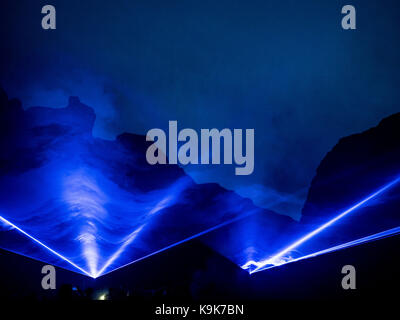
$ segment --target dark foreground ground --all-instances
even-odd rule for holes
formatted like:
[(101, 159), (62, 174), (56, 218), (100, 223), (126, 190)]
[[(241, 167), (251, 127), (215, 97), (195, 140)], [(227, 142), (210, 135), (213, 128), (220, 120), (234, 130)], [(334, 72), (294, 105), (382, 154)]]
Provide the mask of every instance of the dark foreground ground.
[[(1, 250), (0, 255), (0, 301), (11, 300), (36, 301), (67, 301), (96, 300), (101, 297), (110, 300), (121, 300), (133, 302), (157, 302), (161, 301), (188, 302), (215, 301), (220, 302), (302, 300), (341, 300), (345, 301), (368, 300), (396, 300), (399, 296), (398, 291), (400, 287), (400, 236), (395, 236), (355, 247), (270, 269), (250, 275), (200, 243), (193, 241), (103, 276), (95, 280), (57, 267), (57, 290), (43, 290), (41, 286), (42, 275), (41, 270), (44, 263)], [(342, 276), (341, 272), (342, 266), (351, 264), (356, 268), (356, 290), (343, 290), (341, 284)]]

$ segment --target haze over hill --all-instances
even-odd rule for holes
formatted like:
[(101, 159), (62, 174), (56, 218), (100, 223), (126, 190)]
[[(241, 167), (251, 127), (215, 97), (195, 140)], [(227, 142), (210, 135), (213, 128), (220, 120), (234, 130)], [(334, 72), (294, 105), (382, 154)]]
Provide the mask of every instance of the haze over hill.
[[(383, 120), (378, 126), (360, 134), (341, 139), (321, 163), (312, 184), (300, 222), (254, 205), (252, 201), (213, 183), (197, 184), (177, 165), (149, 165), (144, 155), (150, 142), (146, 142), (145, 136), (127, 133), (121, 134), (114, 141), (93, 137), (92, 130), (96, 115), (93, 109), (81, 103), (78, 97), (71, 97), (67, 106), (63, 108), (33, 107), (24, 111), (18, 99), (8, 100), (7, 94), (0, 91), (0, 191), (0, 216), (13, 224), (3, 222), (3, 230), (0, 234), (0, 246), (12, 251), (77, 271), (74, 267), (50, 253), (17, 230), (17, 226), (72, 261), (92, 277), (181, 243), (193, 237), (198, 237), (212, 248), (241, 266), (250, 261), (260, 261), (269, 257), (364, 198), (396, 177), (400, 146), (397, 140), (400, 118), (398, 113)], [(397, 189), (393, 188), (377, 202), (372, 201), (319, 235), (310, 239), (300, 251), (288, 252), (286, 260), (399, 226)]]
[(292, 219), (255, 206), (249, 199), (245, 199), (215, 184), (196, 184), (178, 165), (148, 165), (145, 155), (149, 144), (144, 136), (126, 133), (120, 135), (113, 141), (92, 137), (92, 130), (96, 115), (93, 109), (81, 103), (78, 97), (71, 97), (66, 108), (33, 107), (24, 111), (17, 99), (8, 100), (5, 93), (0, 91), (0, 125), (1, 129), (0, 144), (0, 215), (10, 223), (4, 223), (5, 230), (0, 242), (0, 246), (8, 250), (50, 262), (48, 255), (36, 250), (39, 244), (17, 233), (16, 226), (64, 256), (92, 276), (99, 275), (112, 269), (154, 253), (230, 221), (261, 212), (268, 217), (271, 238), (276, 231), (274, 227), (277, 223), (291, 224)]
[(151, 128), (167, 129), (169, 120), (177, 120), (182, 128), (255, 129), (255, 169), (252, 175), (238, 178), (227, 166), (187, 166), (183, 169), (198, 183), (213, 182), (252, 200), (255, 204), (299, 219), (310, 183), (321, 160), (340, 138), (373, 126), (381, 119), (398, 111), (400, 100), (400, 83), (398, 31), (400, 27), (398, 2), (391, 0), (354, 0), (352, 4), (357, 8), (357, 30), (343, 30), (341, 26), (341, 5), (336, 1), (303, 0), (193, 1), (143, 1), (121, 0), (116, 4), (110, 1), (53, 0), (51, 4), (57, 9), (57, 30), (41, 29), (41, 3), (29, 0), (1, 1), (0, 16), (2, 49), (0, 55), (0, 83), (11, 97), (21, 98), (24, 109), (33, 106), (64, 107), (69, 96), (79, 96), (82, 102), (94, 107), (97, 116), (94, 128), (94, 136), (111, 140), (125, 131), (143, 135)]

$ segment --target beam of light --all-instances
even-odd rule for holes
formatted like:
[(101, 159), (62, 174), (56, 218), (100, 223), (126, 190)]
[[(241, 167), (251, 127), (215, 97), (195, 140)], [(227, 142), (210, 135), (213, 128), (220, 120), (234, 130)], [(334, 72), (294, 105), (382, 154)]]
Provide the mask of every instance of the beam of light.
[(249, 271), (252, 273), (255, 272), (267, 266), (271, 266), (281, 265), (292, 259), (291, 257), (286, 257), (290, 252), (302, 244), (321, 232), (339, 220), (346, 216), (350, 213), (359, 208), (368, 202), (389, 189), (400, 181), (400, 176), (366, 198), (356, 204), (319, 227), (298, 240), (275, 255), (270, 258), (258, 262), (252, 261), (248, 262), (241, 267), (244, 269), (248, 269), (252, 266), (255, 266), (255, 269)]
[(82, 255), (86, 260), (88, 269), (91, 275), (95, 276), (98, 272), (99, 250), (97, 242), (98, 234), (98, 230), (97, 223), (106, 217), (108, 213), (104, 206), (108, 199), (96, 182), (94, 175), (90, 173), (87, 169), (81, 168), (68, 175), (65, 179), (64, 183), (63, 200), (67, 205), (72, 214), (73, 218), (82, 222), (79, 236), (76, 238), (80, 243), (82, 247)]
[[(332, 252), (338, 251), (344, 249), (374, 241), (393, 236), (400, 234), (400, 226), (395, 228), (394, 228), (381, 232), (368, 236), (352, 241), (339, 245), (326, 249), (310, 254), (294, 259), (290, 260), (278, 265), (271, 265), (262, 267), (254, 270), (250, 272), (250, 274), (261, 271), (280, 266), (286, 264), (303, 260)], [(253, 264), (256, 265), (256, 263)]]
[(194, 235), (177, 242), (165, 247), (161, 249), (144, 256), (128, 263), (111, 270), (106, 272), (104, 272), (106, 268), (102, 268), (103, 272), (101, 273), (99, 272), (95, 277), (99, 277), (110, 273), (130, 265), (143, 260), (172, 248), (189, 241), (211, 232), (235, 222), (251, 215), (255, 213), (256, 212), (250, 212), (245, 214), (244, 214), (227, 221), (205, 230)]
[(65, 261), (80, 271), (84, 274), (90, 277), (94, 278), (96, 276), (91, 274), (82, 268), (77, 265), (67, 258), (60, 254), (43, 243), (39, 240), (29, 234), (11, 222), (1, 216), (0, 217), (0, 221), (18, 231), (44, 248), (51, 252), (51, 253)]
[(108, 259), (103, 267), (97, 272), (95, 276), (96, 278), (102, 274), (119, 256), (123, 253), (126, 247), (130, 245), (133, 240), (135, 239), (139, 232), (143, 229), (144, 225), (142, 225), (129, 235), (128, 236), (119, 249)]
[[(173, 244), (142, 257), (131, 262), (116, 268), (110, 271), (105, 272), (108, 267), (118, 258), (133, 240), (132, 238), (128, 243), (124, 243), (118, 251), (107, 261), (105, 265), (95, 276), (98, 277), (112, 272), (119, 269), (157, 254), (181, 244), (211, 232), (235, 222), (250, 216), (258, 212), (256, 211), (251, 211), (224, 222), (194, 235), (183, 240)], [(158, 202), (158, 204), (148, 213), (151, 215), (157, 212), (165, 207), (167, 203), (171, 200), (171, 197), (167, 197)], [(274, 205), (284, 202), (280, 199), (278, 199), (273, 202), (269, 205)]]

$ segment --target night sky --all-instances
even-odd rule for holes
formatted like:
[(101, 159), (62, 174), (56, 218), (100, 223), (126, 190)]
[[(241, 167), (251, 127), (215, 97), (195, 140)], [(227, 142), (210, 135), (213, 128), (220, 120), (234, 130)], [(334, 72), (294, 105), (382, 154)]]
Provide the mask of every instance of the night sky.
[[(107, 1), (1, 1), (0, 7), (1, 23), (0, 84), (11, 98), (18, 97), (26, 108), (34, 106), (64, 107), (70, 95), (79, 96), (81, 101), (95, 109), (97, 115), (94, 136), (110, 139), (123, 132), (145, 134), (151, 128), (168, 128), (168, 120), (177, 120), (179, 129), (187, 128), (255, 128), (255, 170), (251, 176), (234, 176), (234, 166), (193, 166), (184, 168), (198, 183), (215, 182), (252, 199), (257, 205), (274, 209), (284, 214), (298, 217), (310, 182), (320, 161), (341, 137), (363, 131), (377, 124), (382, 118), (399, 111), (400, 92), (399, 43), (400, 9), (397, 1), (346, 1), (290, 0), (236, 1), (232, 0), (206, 1), (137, 1), (129, 0)], [(342, 30), (341, 25), (341, 7), (347, 4), (355, 5), (357, 12), (357, 30)], [(41, 29), (41, 7), (47, 4), (55, 5), (57, 12), (57, 30)]]

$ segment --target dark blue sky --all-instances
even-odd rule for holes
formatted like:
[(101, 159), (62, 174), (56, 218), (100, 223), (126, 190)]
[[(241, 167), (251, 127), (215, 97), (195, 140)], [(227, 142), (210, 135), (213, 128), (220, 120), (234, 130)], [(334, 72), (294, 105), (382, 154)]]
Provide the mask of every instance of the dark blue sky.
[[(255, 128), (255, 171), (251, 176), (237, 177), (232, 166), (193, 166), (186, 169), (197, 182), (216, 182), (245, 196), (249, 196), (259, 205), (275, 209), (285, 214), (297, 216), (304, 200), (307, 188), (321, 159), (333, 147), (340, 137), (359, 132), (377, 124), (384, 117), (399, 111), (400, 92), (399, 53), (399, 32), (400, 10), (396, 1), (320, 1), (316, 0), (210, 1), (127, 1), (7, 1), (1, 3), (1, 36), (0, 83), (11, 97), (19, 97), (26, 108), (33, 105), (57, 107), (66, 106), (69, 95), (76, 95), (96, 110), (97, 118), (94, 135), (109, 139), (124, 131), (143, 134), (155, 127), (167, 128), (169, 120), (178, 120), (178, 128)], [(52, 3), (57, 9), (57, 30), (41, 30), (41, 6)], [(357, 30), (345, 31), (341, 28), (341, 7), (350, 3), (357, 8)]]

